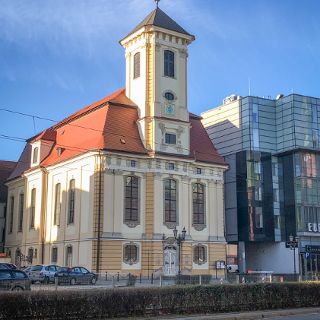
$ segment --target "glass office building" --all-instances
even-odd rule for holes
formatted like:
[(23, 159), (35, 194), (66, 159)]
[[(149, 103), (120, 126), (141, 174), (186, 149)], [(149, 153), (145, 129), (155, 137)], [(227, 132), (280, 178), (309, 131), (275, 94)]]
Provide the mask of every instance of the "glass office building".
[[(279, 95), (276, 99), (249, 96), (241, 97), (233, 95), (225, 99), (223, 105), (202, 114), (204, 124), (217, 149), (225, 158), (230, 167), (226, 175), (225, 188), (226, 236), (229, 243), (238, 243), (240, 270), (270, 270), (283, 273), (294, 273), (294, 259), (297, 272), (309, 276), (320, 274), (320, 99), (294, 94), (286, 96)], [(298, 246), (295, 257), (288, 245), (290, 235), (299, 237)]]

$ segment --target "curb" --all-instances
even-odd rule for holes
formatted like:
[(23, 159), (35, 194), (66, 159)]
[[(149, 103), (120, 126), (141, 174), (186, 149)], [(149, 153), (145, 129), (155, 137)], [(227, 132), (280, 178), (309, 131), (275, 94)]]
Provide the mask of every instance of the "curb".
[[(203, 315), (200, 314), (196, 315), (185, 316), (177, 315), (157, 316), (156, 319), (165, 319), (186, 320), (190, 320), (194, 319), (201, 320), (248, 320), (265, 319), (280, 316), (300, 315), (301, 314), (305, 315), (312, 314), (320, 314), (320, 307), (315, 308), (313, 307), (311, 308), (284, 309), (268, 310), (254, 311), (250, 312), (230, 313), (211, 314)], [(142, 318), (133, 318), (136, 320), (151, 319), (156, 317), (144, 317)]]

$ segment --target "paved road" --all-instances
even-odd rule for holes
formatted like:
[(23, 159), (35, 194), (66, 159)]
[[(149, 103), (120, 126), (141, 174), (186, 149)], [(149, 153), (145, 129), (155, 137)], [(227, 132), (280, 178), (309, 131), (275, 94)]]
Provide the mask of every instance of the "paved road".
[(313, 314), (301, 315), (297, 315), (285, 316), (281, 316), (269, 318), (267, 319), (271, 320), (319, 320), (320, 318), (320, 314), (318, 313), (311, 313)]

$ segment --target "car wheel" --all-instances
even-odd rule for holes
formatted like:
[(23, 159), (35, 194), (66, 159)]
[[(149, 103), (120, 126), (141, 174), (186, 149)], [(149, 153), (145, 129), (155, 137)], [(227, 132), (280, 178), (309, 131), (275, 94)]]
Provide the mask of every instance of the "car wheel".
[(46, 284), (49, 284), (50, 280), (49, 282), (49, 277), (45, 277), (43, 281), (45, 285)]
[(74, 278), (73, 277), (70, 281), (71, 286), (72, 285), (75, 285), (76, 283), (76, 279)]
[(13, 286), (12, 291), (21, 291), (25, 290), (21, 287), (17, 286), (15, 287), (14, 288)]
[(94, 276), (91, 280), (91, 284), (94, 285), (95, 285), (97, 280)]

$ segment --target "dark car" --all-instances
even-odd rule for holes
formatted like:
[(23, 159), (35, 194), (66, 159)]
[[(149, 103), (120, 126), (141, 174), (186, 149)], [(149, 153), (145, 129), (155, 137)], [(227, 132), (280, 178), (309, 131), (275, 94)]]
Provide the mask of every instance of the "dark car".
[(66, 267), (61, 267), (55, 276), (57, 277), (58, 284), (69, 284), (73, 285), (78, 284), (90, 284), (94, 285), (96, 283), (97, 279), (97, 275), (91, 272), (85, 268), (83, 267), (74, 267), (70, 268)]
[(31, 280), (30, 280), (25, 272), (19, 270), (5, 269), (0, 269), (0, 290), (16, 291), (29, 290), (30, 290), (30, 288)]
[(15, 265), (11, 263), (0, 263), (0, 269), (8, 269), (17, 270), (17, 269), (16, 265)]

